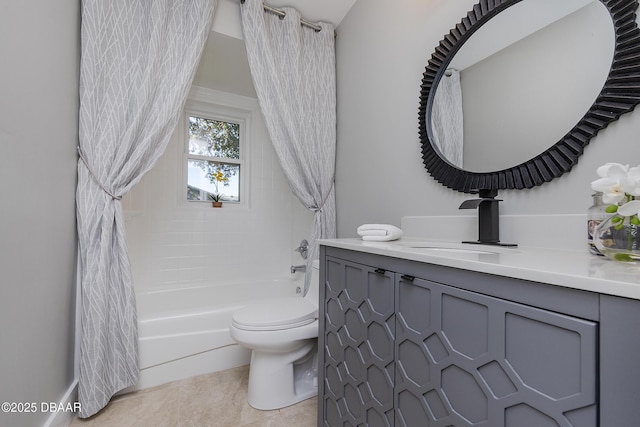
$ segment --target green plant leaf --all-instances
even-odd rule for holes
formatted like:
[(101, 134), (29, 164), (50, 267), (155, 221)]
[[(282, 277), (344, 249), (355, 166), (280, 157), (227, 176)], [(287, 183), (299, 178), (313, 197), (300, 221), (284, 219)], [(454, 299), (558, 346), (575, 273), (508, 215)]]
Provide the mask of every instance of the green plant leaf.
[(614, 255), (614, 259), (618, 261), (629, 262), (633, 260), (629, 254), (622, 253), (618, 253)]

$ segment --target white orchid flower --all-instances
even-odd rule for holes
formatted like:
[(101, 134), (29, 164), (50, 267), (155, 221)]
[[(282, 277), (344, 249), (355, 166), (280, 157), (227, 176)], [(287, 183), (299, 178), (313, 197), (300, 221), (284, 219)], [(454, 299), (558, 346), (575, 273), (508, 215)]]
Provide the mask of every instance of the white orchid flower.
[(640, 214), (640, 200), (632, 200), (619, 207), (617, 213), (622, 216), (626, 217)]
[(628, 182), (629, 188), (625, 191), (633, 196), (640, 196), (640, 166), (635, 166), (637, 167), (630, 168), (628, 172), (629, 184)]
[[(592, 182), (592, 189), (603, 193), (602, 202), (616, 204), (624, 200), (626, 197), (627, 190), (640, 191), (640, 178), (637, 182), (629, 173), (629, 166), (616, 163), (607, 163), (597, 169), (597, 173), (601, 178)], [(634, 175), (640, 177), (640, 168), (634, 168)]]
[(619, 172), (624, 174), (628, 173), (629, 167), (628, 165), (623, 165), (619, 163), (607, 163), (597, 168), (597, 175), (603, 178), (607, 177), (611, 175)]

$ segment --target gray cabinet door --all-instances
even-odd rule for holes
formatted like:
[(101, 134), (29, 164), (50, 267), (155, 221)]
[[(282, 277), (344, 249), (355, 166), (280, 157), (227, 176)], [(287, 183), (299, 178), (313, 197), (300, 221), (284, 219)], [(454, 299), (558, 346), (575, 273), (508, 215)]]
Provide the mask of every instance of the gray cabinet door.
[(597, 427), (597, 327), (595, 323), (486, 296), (419, 279), (398, 277), (396, 303), (396, 361), (395, 394), (396, 426), (462, 427), (467, 426), (514, 427)]
[(394, 349), (395, 322), (394, 309), (395, 281), (394, 274), (353, 263), (327, 258), (325, 280), (324, 316), (322, 329), (324, 344), (320, 377), (324, 381), (320, 412), (324, 425), (329, 427), (350, 426), (392, 426), (394, 422), (394, 403), (393, 386), (395, 378)]

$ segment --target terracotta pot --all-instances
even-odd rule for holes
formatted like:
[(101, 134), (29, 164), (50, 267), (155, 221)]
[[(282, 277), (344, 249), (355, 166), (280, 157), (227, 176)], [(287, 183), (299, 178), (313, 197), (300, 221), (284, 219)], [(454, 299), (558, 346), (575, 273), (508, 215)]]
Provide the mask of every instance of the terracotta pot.
[(219, 202), (213, 201), (212, 204), (213, 207), (216, 208), (221, 208), (223, 204), (223, 202)]

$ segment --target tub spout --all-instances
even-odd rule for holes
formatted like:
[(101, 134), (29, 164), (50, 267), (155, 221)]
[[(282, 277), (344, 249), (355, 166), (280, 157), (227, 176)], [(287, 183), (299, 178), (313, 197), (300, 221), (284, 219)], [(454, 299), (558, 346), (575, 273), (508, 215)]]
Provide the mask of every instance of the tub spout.
[(295, 274), (298, 271), (302, 271), (302, 272), (306, 271), (306, 265), (292, 265), (290, 268), (291, 274)]

